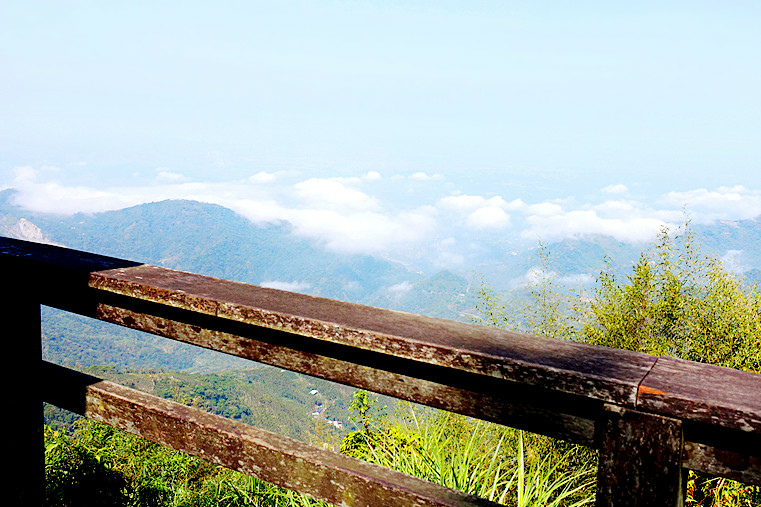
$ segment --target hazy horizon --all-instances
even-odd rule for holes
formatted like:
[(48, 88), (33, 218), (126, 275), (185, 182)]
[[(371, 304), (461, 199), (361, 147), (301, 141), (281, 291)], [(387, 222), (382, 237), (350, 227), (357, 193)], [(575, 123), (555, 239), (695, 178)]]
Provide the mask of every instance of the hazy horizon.
[(371, 254), (439, 245), (443, 263), (465, 261), (464, 252), (490, 240), (548, 241), (597, 232), (630, 242), (647, 241), (662, 225), (682, 222), (685, 210), (696, 223), (753, 218), (761, 215), (761, 37), (756, 25), (761, 7), (752, 3), (675, 5), (582, 3), (428, 2), (233, 2), (218, 6), (190, 2), (175, 6), (140, 2), (115, 6), (83, 1), (8, 3), (0, 8), (0, 102), (0, 188), (17, 188), (20, 206), (55, 213), (96, 212), (170, 198), (192, 199), (224, 205), (256, 222), (289, 220), (297, 232), (334, 250)]

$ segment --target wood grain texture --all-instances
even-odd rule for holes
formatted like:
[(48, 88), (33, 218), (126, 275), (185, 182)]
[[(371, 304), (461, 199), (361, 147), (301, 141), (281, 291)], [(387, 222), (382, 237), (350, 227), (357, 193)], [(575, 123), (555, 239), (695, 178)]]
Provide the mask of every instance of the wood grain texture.
[(599, 429), (601, 442), (598, 469), (596, 506), (603, 507), (681, 506), (683, 501), (681, 454), (683, 441), (681, 421), (660, 416), (608, 405), (605, 411), (605, 417)]
[(309, 296), (233, 282), (151, 266), (143, 265), (92, 273), (90, 284), (93, 288), (190, 310), (269, 329), (288, 332), (322, 342), (339, 344), (387, 355), (552, 389), (618, 404), (634, 406), (638, 384), (654, 363), (654, 358), (645, 354), (540, 337)]
[(756, 455), (714, 447), (703, 444), (688, 441), (684, 443), (683, 456), (683, 467), (717, 476), (724, 477), (748, 484), (761, 485), (761, 458)]
[(503, 424), (594, 447), (594, 425), (603, 404), (586, 398), (518, 383), (430, 365), (420, 365), (404, 359), (389, 358), (376, 353), (345, 347), (320, 345), (309, 347), (287, 335), (271, 331), (240, 336), (248, 330), (247, 326), (222, 320), (227, 332), (214, 328), (213, 317), (198, 320), (194, 314), (174, 311), (171, 318), (100, 304), (96, 317), (105, 321), (283, 368), (437, 408)]
[[(648, 503), (621, 503), (631, 488), (651, 489), (658, 484), (651, 467), (664, 466), (666, 501), (670, 506), (676, 481), (673, 469), (677, 446), (684, 451), (677, 460), (681, 466), (761, 485), (761, 375), (680, 360), (533, 336), (275, 290), (51, 246), (0, 237), (0, 259), (5, 273), (12, 273), (14, 300), (3, 307), (8, 319), (34, 320), (39, 337), (39, 303), (231, 354), (448, 410), (601, 448), (601, 498), (618, 505), (644, 505)], [(94, 417), (91, 383), (83, 383), (80, 390), (62, 391), (59, 385), (46, 386), (51, 397)], [(109, 404), (118, 398), (116, 388), (108, 388)], [(126, 411), (115, 420), (131, 421)], [(36, 337), (22, 343), (38, 347)], [(624, 472), (619, 479), (612, 475), (616, 468)], [(173, 446), (168, 432), (163, 437)]]
[(641, 384), (637, 401), (638, 408), (677, 418), (760, 434), (761, 430), (761, 375), (717, 366), (661, 356)]
[[(259, 478), (273, 484), (304, 493), (335, 505), (370, 506), (384, 505), (415, 506), (489, 506), (495, 503), (394, 471), (253, 427), (109, 382), (75, 373), (48, 363), (44, 371), (47, 385), (58, 386), (48, 399), (67, 408), (81, 410), (83, 415), (156, 442), (197, 456), (209, 461)], [(60, 397), (65, 392), (79, 392), (84, 394), (85, 403), (67, 407), (68, 396)]]

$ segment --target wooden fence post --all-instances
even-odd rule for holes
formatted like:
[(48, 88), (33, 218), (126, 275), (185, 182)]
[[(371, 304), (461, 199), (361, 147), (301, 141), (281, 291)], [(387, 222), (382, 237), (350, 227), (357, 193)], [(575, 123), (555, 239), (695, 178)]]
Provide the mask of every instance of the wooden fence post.
[(597, 507), (672, 506), (682, 506), (684, 501), (683, 478), (681, 455), (683, 444), (682, 424), (680, 420), (606, 404), (600, 431), (600, 452), (596, 503)]
[(44, 422), (41, 379), (41, 341), (40, 306), (31, 289), (25, 284), (21, 273), (6, 273), (5, 297), (0, 310), (3, 320), (3, 330), (6, 365), (3, 369), (6, 398), (6, 411), (3, 418), (6, 461), (9, 465), (3, 473), (5, 503), (16, 506), (39, 506), (42, 502), (44, 487)]

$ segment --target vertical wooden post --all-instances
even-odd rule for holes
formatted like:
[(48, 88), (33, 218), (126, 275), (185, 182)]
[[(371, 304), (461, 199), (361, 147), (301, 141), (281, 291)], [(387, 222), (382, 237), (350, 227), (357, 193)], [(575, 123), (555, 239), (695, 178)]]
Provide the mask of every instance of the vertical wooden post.
[(683, 506), (684, 491), (681, 457), (683, 438), (681, 421), (653, 414), (629, 410), (622, 407), (607, 405), (604, 411), (603, 420), (600, 426), (600, 450), (596, 506), (601, 507)]
[(4, 435), (6, 460), (9, 465), (3, 473), (3, 494), (8, 505), (39, 506), (42, 501), (44, 486), (44, 421), (41, 391), (41, 344), (40, 305), (20, 273), (4, 273), (6, 277), (4, 302), (0, 305), (3, 325), (3, 342), (5, 362), (3, 386), (7, 394), (3, 424), (6, 429)]

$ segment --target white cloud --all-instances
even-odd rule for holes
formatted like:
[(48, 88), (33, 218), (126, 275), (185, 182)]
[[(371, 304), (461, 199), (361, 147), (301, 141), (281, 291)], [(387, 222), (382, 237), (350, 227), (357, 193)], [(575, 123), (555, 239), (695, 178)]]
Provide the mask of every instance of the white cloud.
[(73, 214), (79, 212), (88, 213), (120, 209), (137, 203), (123, 195), (108, 191), (104, 191), (82, 186), (63, 186), (55, 182), (37, 183), (27, 180), (23, 182), (17, 182), (14, 188), (19, 191), (15, 198), (15, 203), (19, 206), (37, 211), (56, 214)]
[[(54, 182), (38, 183), (38, 171), (30, 167), (16, 169), (13, 185), (18, 191), (17, 204), (37, 211), (68, 214), (114, 210), (142, 203), (168, 199), (189, 199), (222, 205), (257, 223), (286, 221), (291, 223), (295, 233), (316, 241), (331, 250), (354, 253), (379, 253), (412, 248), (423, 244), (436, 228), (436, 208), (428, 204), (415, 209), (390, 212), (383, 209), (378, 199), (355, 187), (365, 181), (361, 178), (314, 178), (300, 182), (295, 185), (265, 186), (246, 180), (214, 183), (166, 183), (149, 186), (123, 187), (103, 190), (78, 186), (65, 186)], [(273, 181), (268, 173), (259, 175), (255, 180)], [(289, 197), (295, 197), (296, 201), (289, 204), (283, 201)]]
[(724, 268), (731, 272), (740, 274), (747, 271), (751, 268), (743, 262), (743, 250), (728, 250), (721, 259)]
[(564, 238), (594, 234), (607, 235), (624, 242), (643, 242), (651, 240), (654, 236), (664, 225), (669, 225), (664, 221), (655, 217), (632, 217), (606, 218), (599, 216), (595, 210), (577, 210), (548, 214), (545, 209), (543, 214), (529, 216), (526, 220), (530, 227), (523, 233), (524, 237), (546, 241), (552, 241)]
[(430, 175), (425, 172), (420, 171), (416, 172), (409, 176), (410, 179), (417, 181), (421, 181), (442, 180), (444, 177), (440, 174), (436, 174)]
[[(98, 212), (166, 199), (190, 199), (222, 205), (257, 223), (287, 221), (296, 233), (336, 251), (356, 253), (393, 253), (393, 257), (420, 260), (427, 256), (429, 265), (467, 263), (474, 252), (483, 251), (488, 242), (503, 237), (502, 231), (509, 226), (518, 238), (548, 241), (589, 234), (607, 235), (626, 242), (650, 241), (662, 226), (681, 223), (685, 203), (690, 217), (697, 222), (719, 219), (734, 220), (761, 216), (761, 192), (741, 187), (721, 187), (714, 190), (699, 189), (665, 194), (653, 203), (613, 198), (599, 202), (576, 202), (572, 199), (527, 203), (520, 199), (506, 201), (503, 197), (451, 193), (448, 186), (425, 185), (425, 195), (445, 195), (431, 204), (405, 195), (403, 200), (381, 200), (380, 186), (371, 184), (383, 177), (374, 170), (357, 177), (310, 178), (295, 183), (282, 172), (261, 171), (242, 180), (215, 183), (182, 181), (182, 175), (164, 168), (156, 169), (161, 182), (146, 186), (128, 186), (109, 188), (64, 185), (57, 181), (65, 171), (52, 167), (15, 167), (8, 178), (8, 186), (17, 189), (16, 203), (32, 210), (55, 213)], [(457, 244), (444, 244), (443, 238), (457, 238)], [(394, 177), (385, 180), (392, 185)]]
[(236, 199), (224, 204), (251, 221), (255, 223), (271, 223), (286, 220), (289, 210), (278, 203), (273, 199), (268, 198), (264, 199)]
[(413, 286), (411, 282), (407, 281), (402, 282), (389, 286), (386, 290), (390, 296), (395, 297), (400, 297), (407, 293), (411, 290)]
[(294, 188), (295, 194), (309, 206), (321, 209), (342, 210), (378, 210), (380, 205), (377, 199), (347, 184), (356, 182), (359, 180), (332, 178), (312, 178), (296, 184)]
[(443, 208), (461, 212), (475, 209), (480, 206), (485, 202), (485, 198), (481, 196), (466, 195), (456, 195), (444, 197), (438, 201), (438, 205)]
[(669, 192), (660, 199), (663, 204), (674, 207), (685, 207), (689, 216), (697, 222), (709, 222), (722, 219), (732, 220), (749, 219), (761, 215), (761, 191), (748, 189), (742, 186), (720, 187), (713, 191), (702, 188), (683, 192)]
[(509, 211), (514, 211), (523, 210), (527, 209), (528, 206), (522, 199), (518, 198), (513, 200), (506, 204), (505, 209)]
[(439, 199), (437, 204), (440, 209), (464, 215), (462, 220), (457, 222), (472, 230), (480, 231), (501, 229), (511, 226), (512, 222), (508, 211), (524, 210), (528, 206), (520, 199), (516, 199), (510, 202), (505, 201), (501, 196), (495, 196), (488, 198), (476, 195), (456, 194)]
[(630, 216), (635, 213), (639, 214), (642, 207), (641, 204), (630, 201), (617, 200), (615, 201), (609, 200), (597, 205), (592, 206), (593, 209), (605, 216)]
[(499, 228), (503, 228), (510, 225), (510, 217), (502, 208), (494, 206), (486, 206), (476, 210), (469, 214), (466, 220), (467, 225), (476, 229)]
[(277, 173), (273, 173), (264, 171), (261, 171), (247, 178), (247, 181), (254, 184), (260, 184), (271, 183), (275, 181), (278, 177)]
[(444, 238), (438, 242), (439, 247), (447, 248), (455, 246), (457, 244), (457, 240), (453, 237), (448, 237)]
[(557, 273), (553, 271), (549, 271), (536, 267), (531, 267), (527, 272), (517, 279), (513, 281), (513, 286), (516, 287), (522, 286), (523, 287), (532, 287), (541, 285), (547, 281), (557, 276)]
[(623, 184), (615, 184), (604, 187), (601, 191), (608, 194), (622, 194), (628, 192), (627, 186)]
[(548, 202), (530, 205), (529, 205), (526, 210), (529, 215), (541, 217), (551, 217), (559, 215), (563, 213), (563, 208), (559, 205), (554, 203)]
[(558, 282), (567, 285), (589, 285), (593, 284), (596, 280), (595, 276), (585, 273), (578, 274), (571, 274), (558, 277)]
[(183, 175), (179, 173), (170, 170), (166, 168), (156, 168), (156, 174), (155, 181), (160, 184), (167, 183), (177, 183), (187, 181), (187, 178)]
[(440, 269), (446, 269), (461, 268), (465, 265), (466, 259), (462, 254), (455, 253), (455, 252), (444, 251), (442, 252), (438, 252), (433, 262), (434, 266)]
[(14, 183), (18, 184), (22, 184), (34, 181), (38, 175), (38, 171), (30, 166), (22, 166), (20, 167), (16, 167), (13, 169), (14, 175)]
[(443, 198), (438, 201), (438, 205), (442, 208), (460, 212), (464, 212), (471, 211), (478, 208), (485, 207), (495, 207), (503, 209), (515, 208), (518, 204), (523, 202), (519, 200), (508, 203), (500, 196), (495, 196), (488, 199), (482, 196), (461, 194), (448, 196)]
[(525, 287), (536, 287), (548, 282), (553, 281), (560, 284), (577, 286), (582, 285), (589, 285), (595, 282), (595, 277), (589, 274), (585, 273), (562, 275), (554, 271), (548, 271), (538, 267), (530, 267), (523, 275), (518, 278), (513, 280), (511, 284), (512, 288)]
[(369, 211), (346, 214), (331, 210), (307, 209), (309, 210), (288, 210), (285, 217), (295, 227), (295, 233), (320, 241), (329, 249), (349, 253), (379, 253), (422, 243), (435, 227), (435, 220), (424, 212), (405, 212), (392, 215)]
[(259, 285), (263, 287), (276, 289), (285, 291), (294, 292), (304, 292), (312, 287), (310, 283), (304, 282), (293, 281), (289, 282), (287, 281), (272, 280), (268, 281), (264, 281)]
[(166, 182), (178, 178), (166, 178), (162, 184), (158, 182), (149, 186), (129, 186), (101, 189), (92, 187), (64, 185), (54, 181), (40, 182), (39, 172), (31, 168), (18, 168), (12, 187), (18, 191), (15, 203), (30, 210), (58, 214), (73, 214), (79, 212), (92, 213), (119, 209), (143, 203), (171, 199), (188, 199), (212, 203), (235, 209), (236, 200), (250, 198), (266, 202), (268, 196), (257, 187), (240, 182), (207, 183), (193, 182)]

